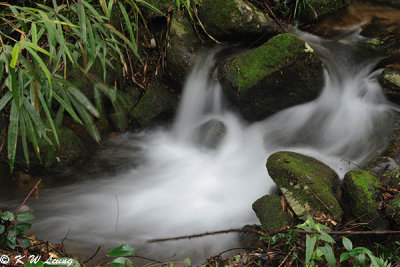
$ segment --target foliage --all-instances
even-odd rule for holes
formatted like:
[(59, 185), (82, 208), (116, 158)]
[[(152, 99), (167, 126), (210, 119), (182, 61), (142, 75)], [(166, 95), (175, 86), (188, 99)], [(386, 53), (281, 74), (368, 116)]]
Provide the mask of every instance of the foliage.
[(286, 18), (291, 18), (294, 20), (298, 19), (302, 14), (308, 10), (311, 10), (317, 17), (314, 7), (311, 5), (309, 0), (278, 0), (280, 1), (276, 1), (276, 3), (274, 7), (274, 11), (279, 14)]
[[(59, 5), (54, 0), (52, 7), (37, 3), (35, 7), (14, 6), (6, 3), (0, 3), (7, 10), (3, 12), (3, 19), (9, 27), (5, 33), (0, 30), (0, 111), (4, 112), (9, 119), (8, 131), (0, 134), (7, 136), (8, 157), (11, 171), (13, 170), (18, 142), (22, 143), (23, 152), (28, 168), (30, 163), (27, 143), (31, 143), (36, 155), (40, 160), (40, 148), (41, 140), (54, 145), (58, 144), (57, 126), (61, 124), (65, 113), (69, 115), (78, 123), (85, 126), (94, 140), (99, 141), (100, 136), (93, 120), (100, 115), (98, 110), (76, 85), (68, 81), (68, 69), (79, 68), (85, 76), (91, 77), (90, 71), (96, 64), (102, 67), (102, 79), (104, 83), (109, 69), (120, 69), (125, 77), (134, 80), (133, 65), (141, 60), (138, 50), (138, 41), (139, 23), (147, 24), (141, 13), (140, 6), (160, 12), (157, 8), (142, 0), (128, 0), (116, 2), (112, 0), (100, 0), (98, 5), (84, 0), (78, 0)], [(101, 90), (105, 95), (112, 98), (113, 109), (118, 109), (118, 99), (110, 95), (110, 90)], [(118, 26), (111, 23), (116, 14), (121, 20), (123, 32)], [(53, 136), (54, 144), (49, 137), (49, 134)]]
[(29, 240), (23, 237), (23, 234), (27, 232), (31, 228), (31, 224), (26, 222), (34, 219), (35, 218), (33, 214), (29, 212), (21, 212), (14, 214), (10, 211), (6, 211), (0, 214), (0, 247), (7, 247), (12, 250), (16, 248), (16, 247), (20, 247), (25, 248), (30, 246), (31, 244)]

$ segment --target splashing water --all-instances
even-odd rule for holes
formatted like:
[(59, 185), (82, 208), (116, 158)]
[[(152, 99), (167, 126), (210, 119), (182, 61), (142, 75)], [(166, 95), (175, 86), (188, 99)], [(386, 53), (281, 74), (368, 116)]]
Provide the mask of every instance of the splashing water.
[[(341, 160), (345, 159), (358, 164), (374, 156), (385, 147), (392, 126), (393, 118), (390, 105), (386, 101), (372, 71), (374, 64), (356, 61), (346, 51), (348, 47), (356, 45), (359, 35), (350, 33), (341, 40), (326, 40), (304, 33), (299, 33), (321, 56), (325, 65), (325, 86), (318, 100), (284, 110), (260, 122), (249, 124), (225, 106), (220, 83), (215, 79), (216, 73), (210, 76), (215, 64), (213, 55), (201, 59), (194, 68), (187, 80), (176, 120), (171, 129), (158, 129), (137, 134), (124, 134), (114, 142), (115, 146), (122, 145), (124, 149), (105, 151), (103, 156), (123, 162), (135, 162), (132, 167), (113, 174), (104, 175), (91, 180), (44, 192), (34, 208), (38, 219), (33, 230), (39, 237), (58, 241), (71, 229), (69, 237), (76, 244), (119, 244), (123, 242), (136, 246), (145, 239), (240, 227), (246, 224), (257, 222), (250, 206), (256, 199), (272, 191), (275, 185), (268, 175), (265, 165), (268, 155), (278, 150), (293, 150), (313, 156), (332, 166), (340, 175), (353, 166)], [(182, 241), (170, 243), (170, 254), (176, 252), (179, 245), (186, 248), (186, 255), (192, 255), (194, 250), (208, 253), (212, 243), (221, 251), (229, 238), (222, 239), (218, 237), (197, 241)], [(165, 245), (161, 244), (149, 248), (154, 249)]]

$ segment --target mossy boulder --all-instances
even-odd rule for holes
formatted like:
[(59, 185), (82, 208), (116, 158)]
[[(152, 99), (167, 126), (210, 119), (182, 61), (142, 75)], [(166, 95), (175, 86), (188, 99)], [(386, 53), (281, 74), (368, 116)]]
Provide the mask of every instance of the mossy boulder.
[(297, 216), (302, 217), (310, 212), (321, 211), (329, 216), (340, 220), (343, 214), (343, 212), (334, 194), (338, 184), (338, 177), (334, 170), (323, 163), (311, 157), (297, 153), (284, 151), (282, 152), (277, 152), (269, 156), (267, 163), (268, 172), (270, 176), (278, 186), (282, 192), (288, 204)]
[(288, 213), (284, 213), (281, 206), (281, 197), (277, 195), (265, 195), (257, 200), (253, 203), (252, 207), (261, 224), (265, 230), (269, 232), (286, 226), (290, 226), (293, 221), (293, 219)]
[(349, 198), (349, 206), (354, 217), (359, 219), (360, 222), (368, 222), (378, 217), (378, 212), (377, 212), (379, 200), (377, 198), (377, 193), (374, 191), (382, 186), (380, 179), (373, 173), (368, 171), (360, 170), (353, 170), (346, 173), (344, 178), (343, 183), (346, 194), (348, 194)]
[(400, 103), (400, 69), (392, 69), (386, 68), (381, 74), (379, 78), (379, 81), (383, 89), (383, 91), (386, 97), (392, 102), (399, 105)]
[(176, 93), (172, 92), (171, 89), (159, 82), (154, 82), (152, 86), (148, 88), (144, 95), (140, 100), (137, 105), (134, 109), (132, 115), (134, 122), (138, 124), (137, 126), (142, 127), (150, 126), (152, 123), (169, 119), (173, 116), (177, 107), (178, 98)]
[(303, 22), (309, 22), (319, 18), (320, 17), (324, 15), (330, 14), (344, 7), (345, 7), (351, 3), (351, 0), (308, 0), (304, 3), (300, 3), (300, 5), (305, 5), (299, 13), (298, 12), (299, 16), (298, 19)]
[(313, 50), (307, 43), (296, 36), (292, 34), (287, 33), (275, 36), (261, 46), (229, 60), (220, 66), (219, 75), (226, 95), (238, 108), (244, 117), (251, 120), (259, 120), (280, 110), (315, 99), (319, 94), (323, 86), (323, 70), (322, 63)]
[(249, 42), (262, 36), (271, 36), (281, 32), (281, 31), (275, 21), (252, 4), (242, 0), (203, 0), (201, 5), (198, 10), (200, 19), (208, 32), (219, 40), (237, 40)]
[(194, 31), (190, 22), (185, 17), (181, 17), (177, 14), (173, 14), (171, 21), (170, 30), (168, 37), (167, 46), (166, 67), (166, 71), (170, 79), (180, 84), (184, 82), (186, 76), (190, 70), (194, 63), (198, 50), (202, 45), (198, 39)]
[(397, 197), (387, 204), (387, 206), (385, 210), (385, 216), (394, 222), (397, 226), (398, 227), (400, 227), (400, 196), (397, 196)]

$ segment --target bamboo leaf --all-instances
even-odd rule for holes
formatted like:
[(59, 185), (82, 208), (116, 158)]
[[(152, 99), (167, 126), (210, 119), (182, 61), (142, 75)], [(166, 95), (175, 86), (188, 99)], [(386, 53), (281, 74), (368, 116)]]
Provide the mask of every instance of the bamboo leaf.
[(100, 0), (100, 4), (103, 11), (106, 17), (109, 18), (109, 15), (106, 2), (104, 1), (106, 0)]
[(140, 55), (138, 53), (136, 43), (132, 43), (128, 38), (116, 29), (112, 25), (107, 23), (108, 24), (105, 24), (107, 28), (108, 28), (118, 36), (130, 47), (132, 51), (135, 55), (140, 61), (142, 64), (142, 61)]
[(31, 55), (32, 55), (42, 68), (42, 69), (46, 76), (50, 86), (50, 94), (51, 96), (52, 89), (51, 91), (52, 85), (51, 80), (51, 76), (50, 72), (42, 60), (33, 49), (29, 47), (25, 47), (26, 51), (27, 49)]
[(132, 43), (136, 43), (136, 42), (132, 27), (130, 20), (125, 8), (121, 2), (118, 2), (119, 6), (120, 9), (122, 14), (125, 21), (125, 24), (128, 30), (130, 38)]
[(137, 2), (148, 8), (157, 13), (161, 15), (166, 16), (163, 12), (159, 10), (156, 6), (152, 5), (146, 1), (142, 0), (136, 0), (136, 2)]
[(10, 119), (8, 131), (8, 156), (10, 168), (10, 172), (12, 173), (14, 166), (16, 151), (17, 146), (18, 128), (19, 111), (17, 106), (15, 102), (12, 102), (11, 106), (10, 115)]
[(44, 49), (35, 44), (31, 42), (25, 41), (20, 41), (20, 42), (25, 48), (28, 47), (29, 47), (44, 54), (45, 54), (50, 57), (55, 58), (54, 56)]
[(39, 91), (38, 93), (39, 99), (41, 103), (41, 105), (45, 113), (51, 129), (53, 134), (53, 136), (56, 142), (56, 144), (59, 144), (59, 141), (56, 129), (52, 118), (48, 107), (46, 102), (41, 92)]
[(87, 110), (94, 116), (98, 118), (99, 117), (99, 113), (98, 111), (86, 97), (81, 91), (74, 87), (69, 87), (68, 90), (69, 93)]
[[(61, 105), (71, 116), (75, 121), (82, 125), (84, 124), (82, 122), (76, 113), (71, 105), (72, 104), (65, 101), (59, 96), (54, 92), (53, 91), (53, 96)], [(62, 88), (61, 90), (63, 90)]]
[(12, 98), (13, 96), (11, 92), (9, 90), (0, 100), (0, 111), (5, 107)]
[(19, 105), (19, 102), (18, 87), (16, 76), (15, 69), (13, 68), (9, 68), (9, 72), (11, 80), (11, 88), (13, 96), (13, 99), (18, 108)]
[(12, 58), (10, 63), (10, 67), (13, 68), (15, 68), (18, 58), (19, 54), (19, 50), (20, 44), (18, 43), (16, 43), (13, 48), (12, 53)]
[(22, 110), (22, 113), (26, 124), (26, 128), (28, 136), (29, 137), (36, 155), (40, 161), (41, 162), (40, 152), (40, 148), (39, 148), (35, 132), (34, 127), (31, 120), (29, 116), (25, 110)]
[(82, 107), (80, 103), (79, 103), (73, 98), (71, 98), (71, 101), (77, 111), (80, 115), (87, 129), (96, 142), (99, 142), (101, 138), (100, 137), (98, 130), (88, 112)]
[(35, 22), (32, 22), (31, 26), (32, 42), (33, 44), (37, 45), (38, 39), (37, 29), (36, 24)]
[(28, 170), (29, 168), (30, 162), (28, 150), (26, 135), (26, 127), (25, 123), (24, 118), (21, 114), (19, 117), (20, 121), (20, 126), (21, 138), (22, 142), (23, 152), (27, 166)]

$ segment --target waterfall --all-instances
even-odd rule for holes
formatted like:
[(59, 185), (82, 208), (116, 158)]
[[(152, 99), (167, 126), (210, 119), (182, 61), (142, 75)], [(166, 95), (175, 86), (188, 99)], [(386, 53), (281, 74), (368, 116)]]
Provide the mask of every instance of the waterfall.
[(44, 239), (59, 241), (70, 228), (71, 246), (90, 244), (94, 246), (127, 243), (146, 251), (149, 256), (157, 249), (164, 249), (165, 255), (170, 255), (183, 250), (185, 255), (190, 256), (196, 253), (212, 253), (206, 249), (216, 247), (220, 251), (231, 245), (228, 240), (234, 242), (235, 236), (214, 237), (195, 241), (178, 241), (153, 246), (143, 245), (142, 241), (151, 238), (171, 236), (238, 227), (258, 222), (250, 207), (255, 200), (274, 189), (274, 183), (269, 177), (264, 163), (271, 153), (281, 150), (297, 151), (317, 158), (332, 166), (341, 176), (355, 165), (347, 163), (361, 164), (381, 151), (387, 143), (393, 121), (390, 104), (386, 102), (373, 70), (374, 63), (357, 61), (349, 51), (351, 47), (355, 47), (361, 37), (355, 33), (347, 35), (335, 40), (325, 40), (299, 31), (300, 36), (304, 39), (320, 54), (325, 66), (325, 85), (318, 99), (311, 102), (286, 109), (259, 122), (251, 123), (245, 121), (224, 102), (221, 86), (216, 78), (214, 52), (200, 59), (187, 79), (176, 119), (171, 128), (163, 128), (136, 134), (130, 133), (122, 135), (113, 141), (116, 147), (125, 147), (121, 150), (110, 148), (104, 152), (106, 157), (135, 162), (131, 167), (112, 174), (96, 173), (97, 178), (42, 192), (41, 199), (33, 204), (38, 221), (34, 223), (34, 232)]

